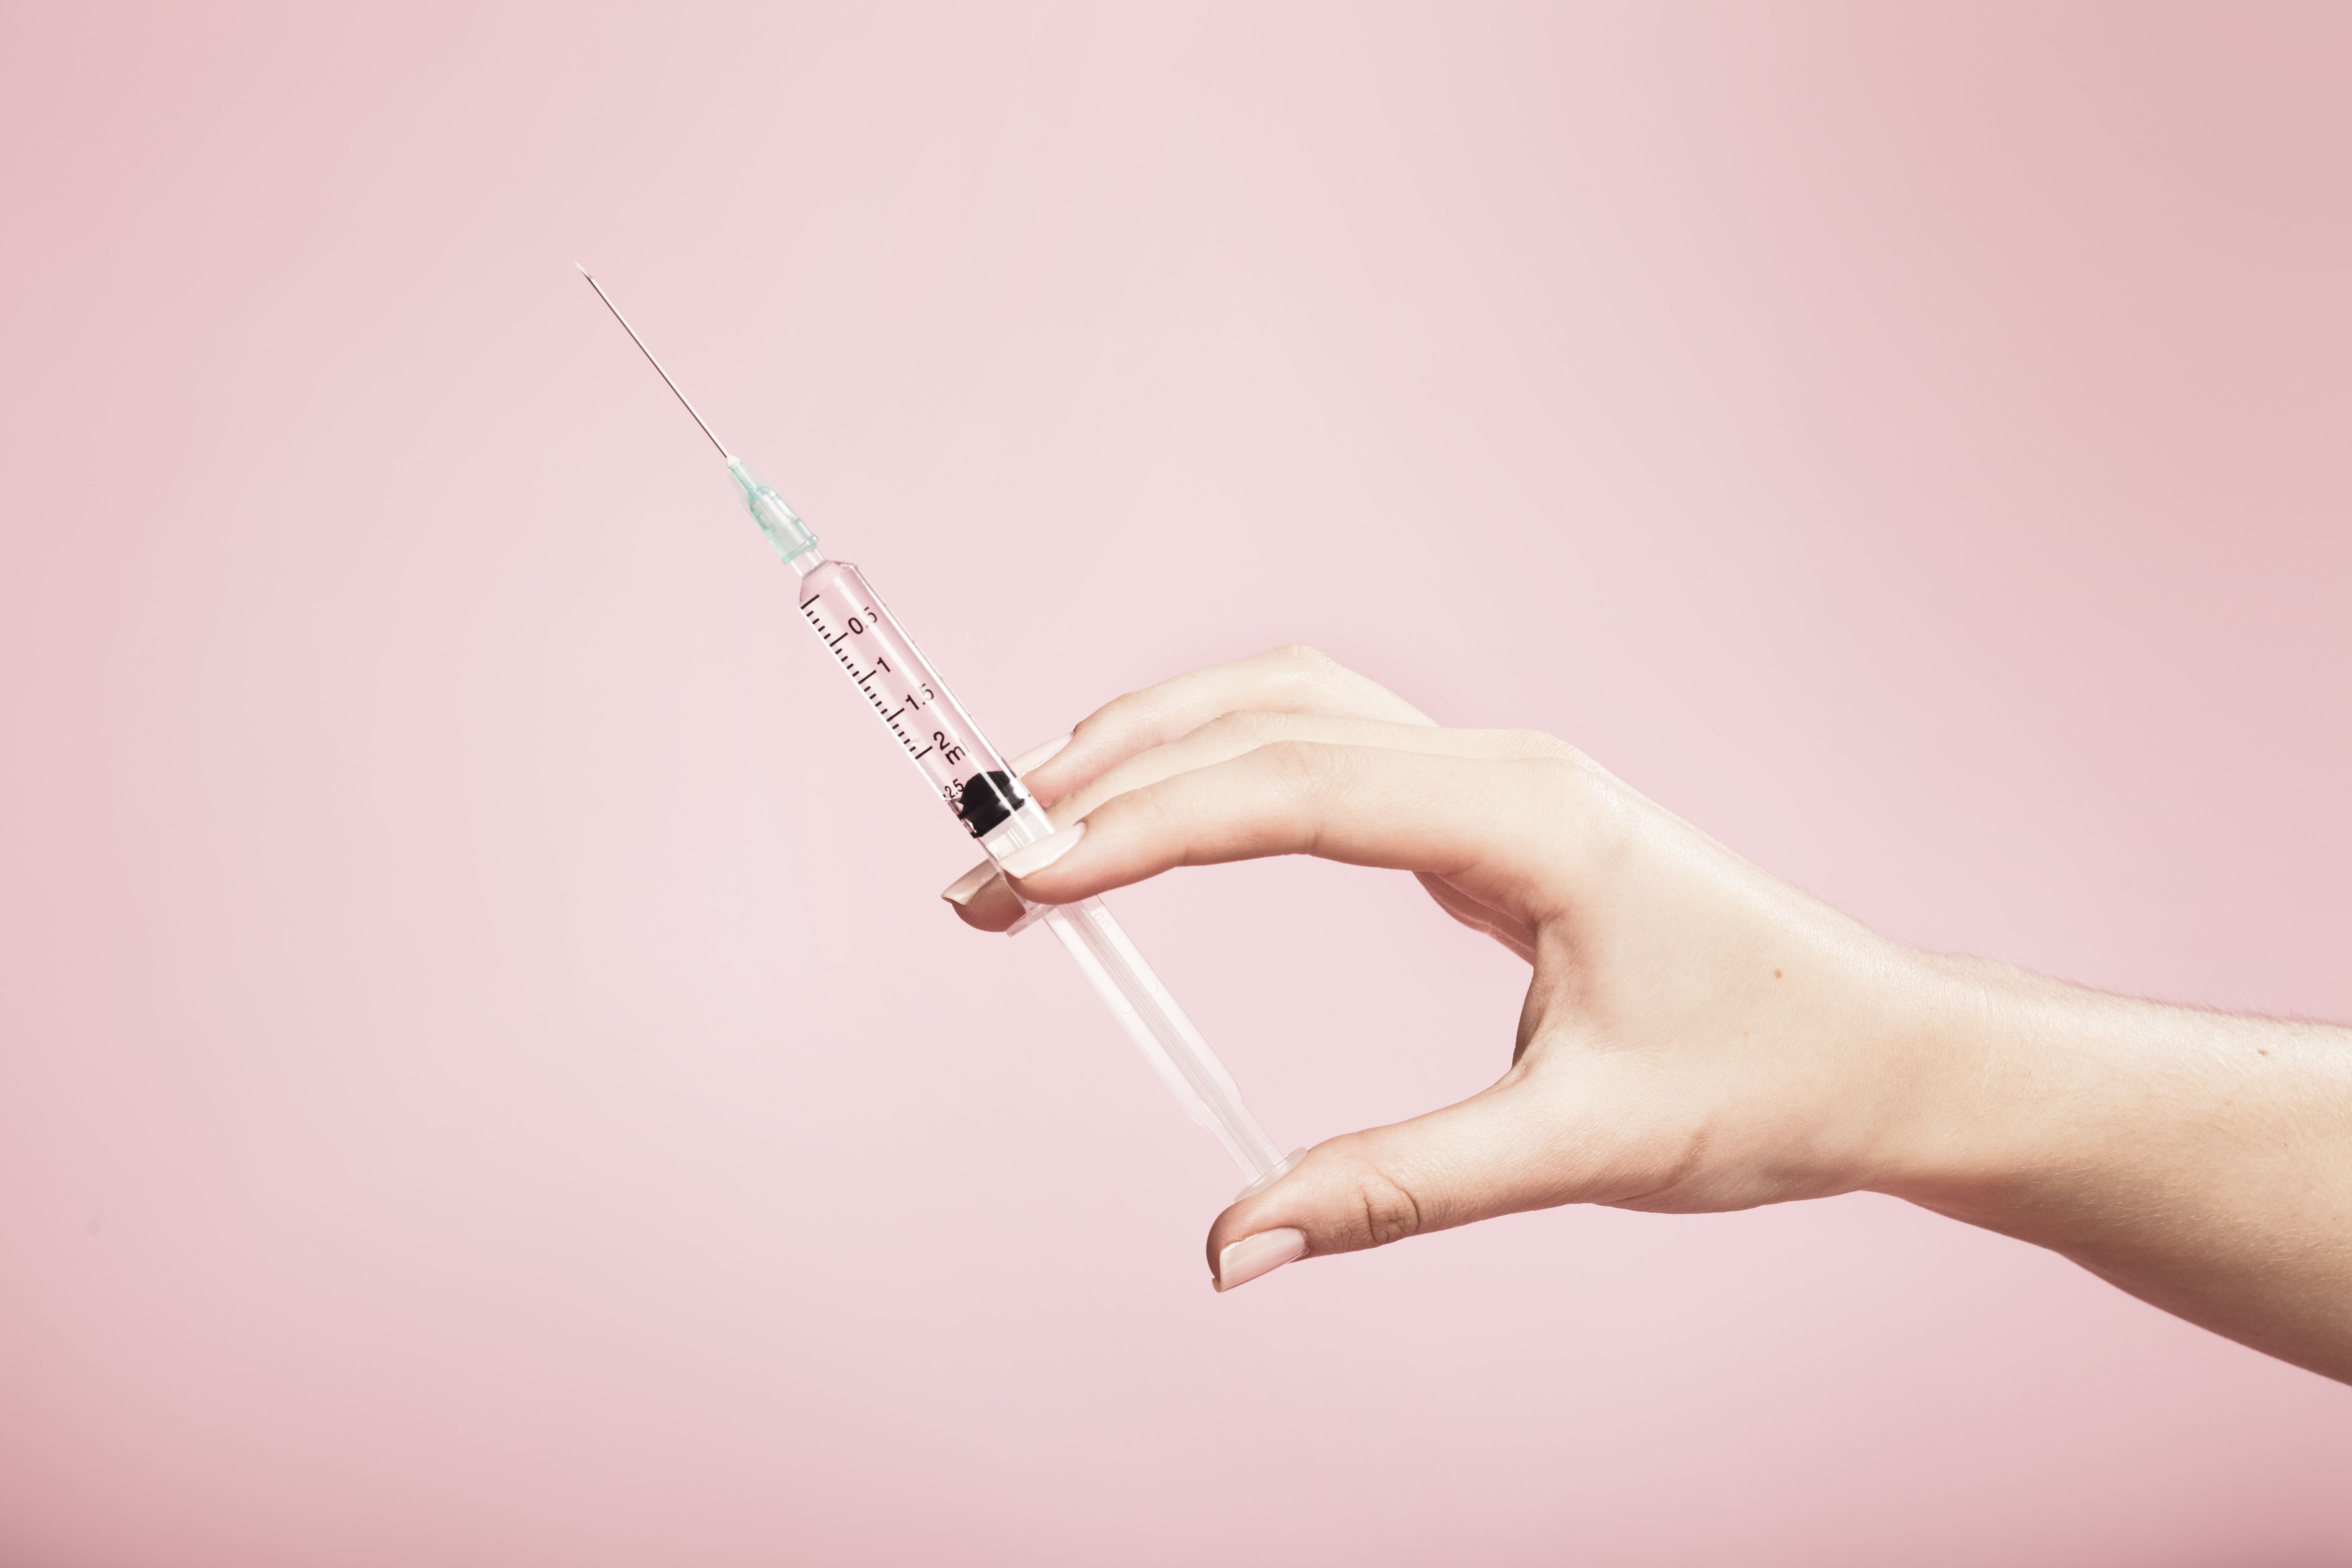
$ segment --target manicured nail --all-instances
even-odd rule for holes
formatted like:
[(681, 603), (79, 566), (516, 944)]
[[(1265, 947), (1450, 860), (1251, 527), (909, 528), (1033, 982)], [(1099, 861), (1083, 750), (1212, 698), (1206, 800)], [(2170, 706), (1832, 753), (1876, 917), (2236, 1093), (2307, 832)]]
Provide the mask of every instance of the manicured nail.
[(997, 873), (996, 863), (984, 858), (944, 889), (941, 896), (945, 900), (960, 907), (968, 905), (972, 897)]
[(1041, 766), (1070, 743), (1072, 736), (1069, 732), (1042, 743), (1022, 753), (1011, 761), (1009, 767), (1015, 776), (1024, 774)]
[(1238, 1287), (1303, 1256), (1307, 1245), (1306, 1235), (1298, 1228), (1284, 1227), (1247, 1237), (1221, 1249), (1215, 1289), (1221, 1292)]
[(1056, 862), (1076, 847), (1084, 834), (1086, 824), (1082, 821), (1035, 842), (1018, 848), (1004, 856), (999, 863), (1003, 870), (1011, 877), (1024, 878), (1036, 874)]

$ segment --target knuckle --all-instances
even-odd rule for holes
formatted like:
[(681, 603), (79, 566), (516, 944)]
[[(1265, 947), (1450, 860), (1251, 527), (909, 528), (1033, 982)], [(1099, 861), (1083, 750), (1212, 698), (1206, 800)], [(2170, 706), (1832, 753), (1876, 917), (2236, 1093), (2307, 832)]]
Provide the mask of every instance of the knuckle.
[(1303, 1179), (1312, 1194), (1309, 1213), (1300, 1217), (1316, 1253), (1351, 1251), (1385, 1246), (1428, 1229), (1431, 1215), (1423, 1195), (1416, 1194), (1393, 1160), (1384, 1158), (1381, 1130), (1342, 1135), (1316, 1147), (1296, 1180)]
[(1522, 758), (1518, 766), (1546, 806), (1556, 811), (1576, 813), (1588, 801), (1591, 781), (1590, 773), (1578, 760), (1566, 756), (1546, 754)]
[(1161, 782), (1127, 791), (1098, 805), (1087, 818), (1091, 831), (1098, 829), (1125, 848), (1124, 852), (1147, 876), (1174, 866), (1197, 864), (1197, 843), (1202, 826), (1197, 816)]
[(1199, 732), (1202, 737), (1238, 754), (1251, 751), (1281, 734), (1284, 729), (1276, 716), (1264, 711), (1244, 710), (1225, 712), (1203, 725)]
[(1333, 789), (1340, 764), (1340, 752), (1334, 747), (1293, 739), (1277, 740), (1256, 748), (1253, 753), (1292, 795), (1312, 800), (1325, 796)]
[(1328, 655), (1306, 644), (1288, 644), (1272, 650), (1265, 657), (1276, 663), (1292, 678), (1307, 684), (1320, 684), (1345, 673), (1344, 668)]
[(1529, 759), (1580, 763), (1584, 756), (1577, 748), (1548, 733), (1531, 729), (1515, 729), (1505, 732), (1507, 745), (1519, 756)]
[(1581, 754), (1571, 752), (1567, 755), (1528, 758), (1516, 764), (1528, 779), (1534, 819), (1530, 826), (1555, 852), (1565, 855), (1570, 867), (1589, 870), (1610, 858), (1623, 826), (1623, 813), (1603, 773)]
[(1381, 1247), (1418, 1233), (1423, 1225), (1421, 1205), (1410, 1189), (1379, 1166), (1367, 1164), (1359, 1168), (1354, 1176), (1357, 1219), (1365, 1247)]
[(1150, 692), (1140, 689), (1125, 692), (1107, 702), (1081, 724), (1080, 729), (1108, 725), (1116, 728), (1139, 715), (1150, 703)]
[(1126, 792), (1105, 805), (1104, 812), (1115, 812), (1129, 829), (1152, 839), (1184, 838), (1188, 824), (1179, 802), (1164, 780)]

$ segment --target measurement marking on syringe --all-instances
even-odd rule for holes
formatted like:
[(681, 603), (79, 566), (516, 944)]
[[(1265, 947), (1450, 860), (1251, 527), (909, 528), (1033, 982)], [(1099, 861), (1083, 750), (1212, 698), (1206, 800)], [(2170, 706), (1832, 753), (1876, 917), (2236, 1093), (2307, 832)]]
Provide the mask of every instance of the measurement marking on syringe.
[(826, 623), (824, 612), (816, 606), (824, 595), (820, 592), (800, 605), (812, 626), (881, 717), (916, 761), (919, 762), (940, 747), (937, 742), (918, 748), (917, 737), (905, 730), (897, 721), (909, 710), (921, 706), (911, 693), (899, 700), (895, 710), (887, 707), (892, 699), (877, 690), (872, 684), (877, 675), (888, 668), (885, 658), (877, 655), (873, 668), (861, 675), (844, 643), (852, 633), (846, 629), (830, 639), (823, 639)]

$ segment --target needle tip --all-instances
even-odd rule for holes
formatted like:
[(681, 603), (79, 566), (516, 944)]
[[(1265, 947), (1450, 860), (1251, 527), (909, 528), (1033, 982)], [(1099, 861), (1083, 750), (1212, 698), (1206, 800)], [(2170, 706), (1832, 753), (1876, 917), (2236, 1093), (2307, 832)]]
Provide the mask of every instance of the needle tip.
[(575, 259), (575, 268), (580, 270), (583, 277), (588, 277), (592, 276), (583, 263)]

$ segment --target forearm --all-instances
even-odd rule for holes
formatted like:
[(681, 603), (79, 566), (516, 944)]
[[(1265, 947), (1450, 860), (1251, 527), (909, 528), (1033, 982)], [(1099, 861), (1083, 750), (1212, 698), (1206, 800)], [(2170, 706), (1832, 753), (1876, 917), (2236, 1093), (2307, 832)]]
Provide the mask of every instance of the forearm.
[(2352, 1383), (2352, 1029), (2204, 1013), (2094, 993), (1980, 961), (1930, 959), (1923, 965), (1917, 1132), (1885, 1189), (1947, 1215), (2052, 1248), (2150, 1303), (2273, 1355)]

